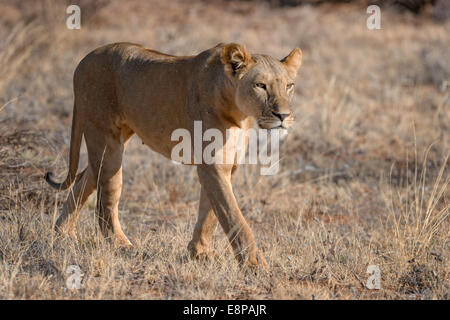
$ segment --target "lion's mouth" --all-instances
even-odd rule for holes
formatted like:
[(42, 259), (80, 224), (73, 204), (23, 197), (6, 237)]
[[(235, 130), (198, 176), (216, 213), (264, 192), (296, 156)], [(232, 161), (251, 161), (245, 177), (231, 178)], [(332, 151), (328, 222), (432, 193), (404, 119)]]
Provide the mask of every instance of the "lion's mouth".
[(286, 118), (283, 120), (278, 119), (277, 117), (269, 116), (261, 116), (261, 117), (257, 119), (257, 121), (259, 128), (270, 130), (275, 129), (282, 129), (286, 130), (287, 129), (292, 125), (294, 121), (294, 117), (291, 116)]
[(279, 129), (283, 129), (285, 130), (289, 128), (289, 127), (285, 121), (282, 122), (278, 120), (279, 121), (272, 121), (268, 122), (263, 120), (258, 120), (258, 124), (259, 128), (264, 129), (270, 130)]

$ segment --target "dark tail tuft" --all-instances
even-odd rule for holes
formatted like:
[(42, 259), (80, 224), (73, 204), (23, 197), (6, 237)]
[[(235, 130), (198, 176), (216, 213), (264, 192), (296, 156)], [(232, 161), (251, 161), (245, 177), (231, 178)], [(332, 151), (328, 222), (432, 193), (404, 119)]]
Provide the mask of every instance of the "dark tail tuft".
[(52, 188), (60, 190), (65, 189), (63, 188), (62, 188), (64, 183), (58, 183), (54, 181), (54, 177), (53, 173), (49, 171), (45, 175), (45, 179), (46, 181)]

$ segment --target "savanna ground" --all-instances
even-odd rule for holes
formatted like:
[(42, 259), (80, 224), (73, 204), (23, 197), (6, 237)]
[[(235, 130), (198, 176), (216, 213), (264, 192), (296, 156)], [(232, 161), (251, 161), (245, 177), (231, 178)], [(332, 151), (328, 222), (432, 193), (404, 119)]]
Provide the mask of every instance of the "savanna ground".
[[(382, 30), (367, 30), (365, 6), (357, 5), (330, 5), (273, 8), (264, 3), (179, 1), (81, 1), (82, 30), (68, 30), (65, 25), (67, 2), (49, 1), (1, 1), (0, 9), (0, 299), (406, 299), (450, 299), (449, 165), (450, 123), (449, 81), (450, 69), (450, 21), (436, 23), (427, 12), (418, 16), (382, 9)], [(199, 186), (194, 168), (177, 166), (146, 148), (137, 137), (133, 138), (126, 153), (124, 164), (124, 187), (119, 209), (124, 231), (135, 245), (134, 251), (124, 253), (113, 249), (99, 234), (94, 215), (95, 195), (81, 213), (78, 242), (57, 241), (52, 230), (66, 193), (58, 194), (46, 185), (42, 177), (50, 168), (64, 178), (67, 170), (73, 99), (72, 78), (77, 62), (91, 50), (103, 44), (118, 41), (136, 42), (170, 54), (195, 54), (220, 42), (240, 42), (250, 50), (282, 58), (296, 45), (303, 50), (303, 62), (296, 84), (295, 112), (297, 121), (281, 148), (280, 172), (274, 176), (261, 176), (256, 166), (243, 166), (234, 185), (236, 197), (269, 264), (269, 273), (243, 273), (230, 253), (228, 242), (219, 226), (215, 233), (214, 246), (220, 257), (217, 261), (199, 262), (189, 260), (186, 248), (195, 223), (199, 194)], [(84, 274), (81, 290), (65, 290), (68, 265), (78, 265)], [(382, 290), (368, 290), (365, 286), (368, 265), (378, 265), (381, 271)], [(80, 169), (86, 164), (86, 152), (83, 146)]]

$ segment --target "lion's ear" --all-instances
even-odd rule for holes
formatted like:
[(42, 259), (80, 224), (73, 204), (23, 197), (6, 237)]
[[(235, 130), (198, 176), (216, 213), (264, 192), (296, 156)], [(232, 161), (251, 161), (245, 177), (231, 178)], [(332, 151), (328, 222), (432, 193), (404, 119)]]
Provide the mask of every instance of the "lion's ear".
[(250, 54), (245, 48), (244, 46), (234, 43), (232, 43), (225, 46), (222, 50), (221, 56), (221, 60), (225, 67), (225, 72), (230, 78), (235, 77), (241, 78), (250, 67), (255, 63)]
[(293, 79), (296, 75), (298, 70), (301, 65), (302, 61), (302, 51), (298, 48), (296, 48), (290, 52), (290, 54), (283, 59), (281, 61), (286, 68), (288, 72)]

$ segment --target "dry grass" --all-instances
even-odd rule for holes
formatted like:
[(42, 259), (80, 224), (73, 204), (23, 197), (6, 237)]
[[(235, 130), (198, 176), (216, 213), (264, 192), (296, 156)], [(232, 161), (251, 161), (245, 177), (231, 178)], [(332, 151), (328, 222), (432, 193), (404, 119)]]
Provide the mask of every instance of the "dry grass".
[[(25, 5), (12, 0), (0, 3), (0, 222), (0, 299), (102, 299), (106, 298), (159, 299), (281, 299), (449, 299), (450, 286), (449, 172), (450, 117), (449, 94), (449, 22), (436, 25), (428, 15), (417, 17), (382, 10), (382, 30), (370, 31), (365, 26), (365, 8), (347, 5), (275, 9), (262, 4), (226, 2), (140, 1), (102, 1), (102, 6), (81, 1), (87, 16), (78, 32), (65, 29), (65, 7), (58, 1), (48, 0)], [(222, 231), (216, 229), (214, 245), (221, 258), (215, 262), (201, 263), (188, 260), (186, 248), (196, 217), (199, 187), (193, 168), (176, 166), (145, 148), (136, 137), (131, 140), (124, 164), (124, 189), (120, 206), (120, 216), (125, 232), (136, 245), (133, 252), (116, 252), (99, 236), (93, 214), (95, 197), (91, 198), (81, 214), (78, 242), (56, 241), (52, 229), (65, 195), (50, 190), (42, 178), (47, 169), (56, 167), (61, 176), (66, 173), (72, 108), (72, 74), (79, 60), (92, 49), (105, 43), (130, 40), (172, 54), (193, 54), (221, 42), (244, 42), (251, 52), (264, 52), (281, 58), (297, 45), (303, 49), (304, 61), (297, 83), (296, 112), (298, 121), (282, 147), (280, 173), (272, 177), (260, 176), (254, 166), (244, 166), (236, 181), (236, 197), (269, 263), (270, 273), (247, 274), (240, 271), (231, 254)], [(65, 290), (66, 268), (73, 263), (85, 272), (82, 290)], [(365, 289), (367, 266), (379, 265), (382, 273), (382, 290)], [(80, 166), (86, 163), (85, 151)]]

